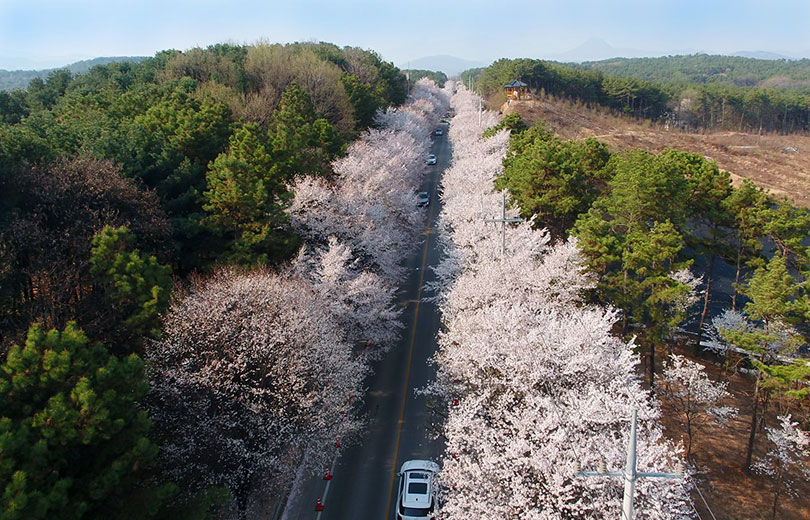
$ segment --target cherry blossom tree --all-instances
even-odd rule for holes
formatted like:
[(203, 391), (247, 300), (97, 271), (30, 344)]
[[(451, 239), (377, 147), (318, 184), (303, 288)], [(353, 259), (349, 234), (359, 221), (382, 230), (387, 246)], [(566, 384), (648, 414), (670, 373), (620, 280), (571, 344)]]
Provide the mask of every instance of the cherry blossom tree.
[[(776, 518), (779, 500), (783, 493), (793, 497), (797, 496), (796, 484), (802, 480), (810, 479), (810, 469), (807, 464), (807, 460), (810, 455), (810, 435), (800, 429), (798, 423), (792, 422), (790, 415), (778, 417), (781, 425), (777, 428), (766, 427), (767, 437), (773, 444), (772, 448), (763, 458), (758, 458), (752, 466), (755, 472), (770, 478), (773, 487), (774, 497), (772, 504), (772, 519)], [(795, 473), (800, 474), (797, 479)]]
[(713, 318), (706, 332), (706, 340), (703, 345), (709, 350), (725, 358), (724, 367), (728, 371), (732, 365), (731, 354), (733, 351), (729, 344), (723, 339), (720, 331), (731, 330), (744, 331), (748, 331), (750, 325), (743, 314), (739, 311), (731, 309), (727, 309)]
[(672, 354), (668, 365), (665, 369), (663, 375), (664, 387), (662, 391), (670, 405), (676, 413), (676, 419), (686, 431), (687, 435), (686, 457), (690, 457), (695, 430), (701, 427), (709, 421), (715, 421), (724, 424), (738, 413), (735, 408), (721, 405), (722, 401), (730, 396), (727, 390), (727, 383), (715, 382), (710, 379), (705, 372), (705, 367), (698, 363), (691, 361), (680, 355)]
[(330, 237), (327, 248), (313, 252), (304, 247), (293, 265), (293, 270), (310, 279), (314, 290), (329, 305), (329, 309), (346, 335), (346, 340), (351, 344), (374, 345), (378, 350), (364, 352), (373, 360), (395, 343), (403, 326), (399, 320), (400, 310), (392, 305), (395, 290), (377, 274), (357, 269), (358, 260), (352, 260), (348, 246), (342, 244), (334, 237)]
[(447, 105), (446, 93), (429, 81), (419, 81), (410, 100), (403, 106), (378, 113), (376, 121), (379, 128), (370, 130), (349, 148), (347, 154), (332, 165), (337, 177), (333, 182), (308, 178), (299, 180), (294, 187), (295, 197), (290, 209), (292, 226), (310, 243), (325, 245), (331, 236), (348, 246), (353, 258), (358, 258), (361, 269), (374, 271), (391, 283), (398, 281), (404, 273), (400, 264), (417, 243), (415, 237), (422, 223), (423, 214), (416, 206), (416, 194), (424, 169), (424, 159), (430, 149), (430, 134), (435, 120)]
[(243, 509), (254, 479), (261, 479), (265, 492), (282, 489), (296, 469), (305, 450), (314, 453), (313, 466), (323, 468), (332, 457), (335, 439), (348, 439), (360, 426), (352, 413), (353, 397), (359, 395), (365, 366), (351, 354), (351, 347), (329, 309), (330, 305), (307, 281), (291, 275), (275, 274), (262, 270), (245, 273), (225, 269), (217, 272), (210, 278), (192, 280), (190, 287), (173, 301), (165, 322), (162, 340), (152, 343), (147, 353), (151, 366), (151, 390), (149, 406), (157, 431), (162, 434), (165, 471), (191, 493), (209, 486), (227, 486), (233, 490)]
[[(422, 176), (433, 123), (447, 106), (448, 95), (430, 82), (419, 82), (406, 105), (378, 113), (377, 125), (349, 148), (346, 156), (332, 163), (334, 178), (303, 177), (296, 179), (295, 198), (289, 211), (291, 222), (307, 243), (290, 266), (278, 274), (263, 270), (245, 272), (223, 269), (209, 278), (197, 278), (175, 298), (166, 317), (161, 340), (151, 344), (148, 352), (153, 386), (148, 404), (164, 443), (165, 472), (191, 493), (210, 486), (227, 486), (234, 492), (242, 512), (260, 489), (263, 496), (285, 496), (292, 475), (300, 475), (303, 467), (320, 470), (331, 463), (337, 441), (348, 442), (361, 427), (352, 410), (362, 395), (361, 381), (368, 370), (367, 363), (393, 344), (402, 326), (394, 303), (395, 288), (404, 273), (401, 262), (416, 245), (424, 214), (417, 209), (415, 193)], [(358, 355), (352, 351), (359, 344), (373, 347)]]
[[(505, 251), (501, 252), (501, 228), (484, 221), (499, 214), (502, 194), (495, 192), (492, 183), (500, 171), (509, 136), (505, 129), (484, 140), (482, 132), (497, 122), (497, 114), (483, 112), (479, 126), (478, 97), (460, 87), (451, 102), (457, 112), (448, 131), (453, 148), (453, 166), (443, 175), (443, 210), (437, 226), (446, 255), (436, 269), (438, 281), (429, 287), (440, 304), (445, 328), (438, 337), (437, 380), (424, 390), (442, 403), (440, 429), (447, 442), (440, 479), (443, 491), (442, 518), (494, 517), (507, 519), (618, 518), (622, 491), (616, 481), (583, 481), (570, 470), (573, 459), (587, 465), (603, 459), (612, 467), (623, 466), (628, 420), (634, 407), (639, 410), (639, 469), (666, 471), (674, 466), (683, 449), (666, 440), (657, 421), (660, 414), (657, 402), (649, 400), (634, 372), (639, 361), (632, 344), (610, 334), (618, 318), (617, 311), (587, 304), (580, 295), (595, 282), (586, 274), (584, 261), (574, 239), (552, 245), (546, 230), (533, 230), (530, 222), (519, 223), (506, 230)], [(638, 481), (636, 500), (640, 518), (670, 519), (690, 517), (689, 480), (672, 484)], [(517, 208), (510, 208), (507, 216), (517, 215)]]

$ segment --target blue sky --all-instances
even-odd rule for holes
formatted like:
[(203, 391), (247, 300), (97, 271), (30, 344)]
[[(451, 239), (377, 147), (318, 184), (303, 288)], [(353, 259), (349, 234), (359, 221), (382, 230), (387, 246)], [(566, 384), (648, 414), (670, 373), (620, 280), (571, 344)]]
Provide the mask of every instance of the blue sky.
[(550, 57), (577, 47), (590, 38), (600, 38), (621, 49), (636, 49), (656, 53), (697, 52), (730, 53), (744, 49), (810, 55), (810, 0), (621, 0), (503, 1), (411, 0), (396, 2), (385, 0), (271, 0), (255, 1), (233, 0), (139, 0), (0, 0), (0, 68), (18, 68), (23, 62), (54, 66), (89, 57), (120, 55), (153, 55), (156, 51), (170, 48), (183, 49), (226, 41), (251, 43), (261, 39), (272, 42), (317, 40), (374, 49), (386, 59), (401, 65), (412, 59), (441, 53), (486, 62), (502, 57)]

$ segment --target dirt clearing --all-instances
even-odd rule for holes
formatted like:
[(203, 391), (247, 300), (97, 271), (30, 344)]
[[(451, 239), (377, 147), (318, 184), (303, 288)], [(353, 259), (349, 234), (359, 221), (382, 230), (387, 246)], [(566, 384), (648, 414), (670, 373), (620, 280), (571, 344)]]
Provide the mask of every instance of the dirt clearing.
[(593, 137), (605, 142), (613, 152), (639, 147), (655, 153), (669, 147), (700, 154), (717, 162), (720, 168), (729, 172), (736, 184), (743, 178), (747, 178), (776, 195), (786, 195), (802, 206), (810, 206), (810, 136), (798, 135), (759, 135), (736, 132), (690, 133), (675, 129), (666, 129), (662, 125), (616, 116), (603, 109), (597, 111), (570, 101), (546, 99), (514, 102), (502, 108), (508, 113), (517, 112), (529, 124), (543, 119), (557, 134), (566, 139), (581, 139)]

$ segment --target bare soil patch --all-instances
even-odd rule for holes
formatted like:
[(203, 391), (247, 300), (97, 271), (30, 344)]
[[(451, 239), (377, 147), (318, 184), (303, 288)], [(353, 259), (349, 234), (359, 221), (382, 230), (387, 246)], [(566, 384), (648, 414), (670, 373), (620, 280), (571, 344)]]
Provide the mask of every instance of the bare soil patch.
[(786, 195), (802, 206), (810, 206), (810, 135), (761, 135), (733, 132), (690, 133), (658, 124), (618, 116), (599, 106), (595, 109), (570, 101), (548, 98), (514, 102), (501, 108), (506, 113), (516, 112), (530, 124), (542, 119), (558, 134), (565, 139), (581, 139), (593, 137), (605, 142), (613, 152), (636, 148), (657, 152), (669, 147), (700, 154), (718, 163), (720, 168), (729, 172), (736, 183), (746, 177), (777, 195)]

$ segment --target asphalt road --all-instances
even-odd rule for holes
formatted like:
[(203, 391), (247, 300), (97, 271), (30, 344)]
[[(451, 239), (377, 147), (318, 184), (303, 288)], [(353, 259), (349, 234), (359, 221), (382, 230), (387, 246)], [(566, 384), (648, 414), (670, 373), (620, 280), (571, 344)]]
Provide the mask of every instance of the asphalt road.
[[(417, 253), (405, 263), (410, 273), (399, 294), (399, 302), (403, 307), (402, 321), (405, 325), (401, 340), (382, 360), (372, 366), (373, 373), (366, 381), (367, 393), (363, 410), (369, 423), (359, 444), (345, 448), (331, 471), (333, 479), (328, 482), (316, 477), (305, 483), (299, 496), (292, 498), (286, 514), (286, 520), (392, 520), (395, 516), (397, 472), (403, 461), (414, 459), (438, 460), (443, 447), (440, 441), (433, 440), (427, 429), (428, 411), (425, 397), (415, 395), (414, 390), (425, 386), (435, 378), (435, 369), (426, 362), (436, 350), (436, 335), (440, 325), (440, 315), (434, 303), (421, 301), (423, 284), (435, 278), (429, 266), (435, 266), (440, 258), (440, 251), (432, 231), (433, 222), (441, 209), (436, 191), (442, 170), (450, 164), (450, 148), (447, 142), (447, 125), (439, 125), (445, 131), (443, 136), (436, 136), (431, 150), (437, 157), (437, 165), (427, 167), (421, 191), (427, 191), (431, 197), (429, 206), (425, 210), (425, 230), (422, 235), (423, 242)], [(322, 497), (323, 511), (315, 512), (316, 497)]]

